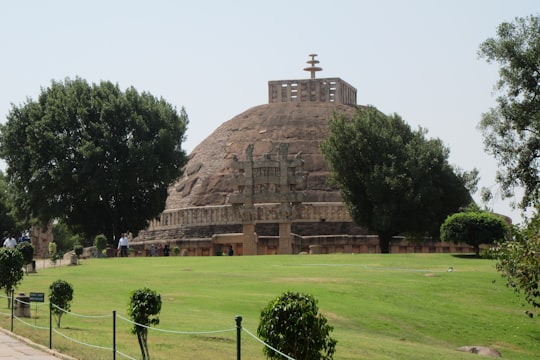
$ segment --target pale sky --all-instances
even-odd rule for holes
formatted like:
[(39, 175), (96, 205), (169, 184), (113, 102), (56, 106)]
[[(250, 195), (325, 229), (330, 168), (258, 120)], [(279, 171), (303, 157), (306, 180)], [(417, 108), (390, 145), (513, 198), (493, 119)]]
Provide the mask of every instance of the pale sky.
[[(47, 87), (51, 80), (80, 77), (92, 83), (107, 80), (118, 84), (123, 89), (130, 86), (163, 98), (178, 108), (185, 107), (190, 119), (185, 148), (190, 151), (224, 122), (253, 106), (267, 103), (267, 81), (308, 78), (310, 74), (303, 71), (309, 54), (316, 53), (323, 69), (316, 77), (339, 77), (358, 89), (358, 104), (375, 106), (386, 114), (397, 113), (414, 128), (420, 126), (427, 129), (429, 138), (440, 138), (451, 151), (450, 163), (464, 170), (479, 169), (481, 178), (479, 187), (486, 186), (498, 193), (495, 181), (496, 161), (485, 153), (481, 133), (476, 129), (482, 114), (495, 105), (493, 87), (498, 77), (498, 66), (488, 64), (476, 54), (480, 43), (496, 34), (496, 28), (502, 22), (540, 13), (539, 0), (344, 0), (204, 1), (159, 0), (145, 1), (4, 0), (0, 2), (0, 121), (4, 122), (12, 104), (21, 105), (27, 97), (36, 99), (42, 87)], [(515, 222), (520, 222), (519, 212), (511, 210), (509, 203), (497, 197), (488, 205), (494, 210), (512, 217)]]

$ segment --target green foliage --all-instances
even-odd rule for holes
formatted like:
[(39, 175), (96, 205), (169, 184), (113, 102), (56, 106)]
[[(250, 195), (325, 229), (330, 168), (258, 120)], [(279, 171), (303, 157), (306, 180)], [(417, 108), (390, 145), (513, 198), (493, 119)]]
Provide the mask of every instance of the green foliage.
[(496, 107), (483, 114), (480, 127), (483, 133), (486, 150), (498, 160), (499, 168), (497, 179), (502, 188), (504, 197), (513, 197), (515, 187), (523, 188), (523, 195), (519, 205), (523, 209), (537, 204), (540, 196), (540, 174), (538, 162), (540, 123), (540, 77), (538, 71), (540, 67), (540, 16), (531, 16), (523, 18), (517, 18), (512, 22), (504, 22), (499, 25), (496, 37), (488, 39), (480, 45), (479, 54), (490, 63), (495, 62), (499, 64), (499, 79), (496, 85), (499, 94)]
[[(257, 331), (259, 337), (268, 344), (281, 352), (298, 360), (314, 360), (323, 359), (328, 360), (333, 359), (337, 341), (329, 336), (334, 327), (327, 324), (326, 318), (318, 312), (317, 302), (314, 296), (288, 291), (269, 303), (266, 308), (262, 310), (260, 322)], [(282, 355), (265, 346), (263, 351), (268, 359), (282, 359)]]
[(70, 311), (71, 303), (73, 299), (73, 289), (72, 285), (67, 282), (63, 280), (56, 280), (50, 285), (49, 290), (49, 300), (52, 305), (52, 313), (55, 314), (57, 327), (60, 328), (61, 324), (61, 319), (63, 314)]
[(103, 234), (98, 234), (94, 239), (94, 246), (96, 247), (98, 255), (99, 254), (103, 254), (103, 252), (106, 248), (107, 244), (107, 237)]
[(9, 187), (8, 182), (4, 173), (0, 171), (0, 229), (3, 229), (5, 231), (11, 232), (15, 229), (16, 225), (16, 219), (14, 215), (13, 194)]
[(176, 247), (172, 247), (174, 248), (172, 249), (174, 254), (175, 255), (177, 256), (180, 252), (180, 248), (178, 246), (174, 246)]
[(67, 251), (70, 249), (72, 249), (74, 244), (71, 241), (72, 233), (67, 225), (61, 220), (60, 220), (52, 226), (52, 231), (54, 240), (57, 245), (57, 249), (60, 251)]
[(23, 256), (19, 250), (12, 248), (6, 248), (2, 247), (0, 250), (0, 289), (4, 288), (7, 297), (10, 298), (12, 293), (22, 280), (24, 276), (23, 265), (24, 267), (24, 260)]
[(132, 331), (137, 337), (140, 347), (143, 359), (150, 359), (147, 340), (148, 326), (160, 324), (158, 315), (161, 310), (161, 296), (153, 290), (146, 287), (132, 292), (128, 309), (129, 314), (135, 324)]
[(50, 258), (54, 264), (59, 257), (59, 255), (57, 252), (57, 244), (53, 242), (50, 242), (48, 245), (48, 249)]
[(79, 259), (82, 254), (83, 254), (84, 248), (83, 246), (79, 244), (75, 244), (73, 249), (75, 254)]
[(425, 139), (426, 131), (422, 129), (415, 131), (398, 115), (386, 116), (373, 107), (359, 109), (350, 119), (343, 115), (334, 115), (329, 122), (329, 137), (321, 144), (321, 150), (332, 171), (332, 179), (340, 188), (343, 200), (347, 205), (352, 218), (358, 224), (366, 227), (380, 235), (381, 252), (388, 252), (390, 240), (394, 236), (406, 233), (423, 237), (427, 235), (438, 237), (440, 225), (446, 217), (472, 201), (469, 190), (475, 191), (477, 180), (477, 171), (459, 172), (448, 164), (449, 150), (445, 148), (439, 139)]
[(34, 247), (30, 242), (24, 241), (22, 242), (17, 244), (16, 249), (20, 251), (23, 256), (24, 263), (27, 264), (31, 263), (33, 259), (34, 255), (35, 248)]
[(103, 232), (109, 238), (119, 238), (119, 234), (126, 229), (135, 234), (164, 209), (168, 186), (181, 175), (183, 166), (187, 160), (186, 153), (181, 148), (188, 122), (187, 115), (183, 108), (179, 113), (172, 105), (145, 92), (140, 93), (131, 87), (122, 92), (118, 85), (105, 81), (90, 85), (85, 80), (79, 78), (60, 82), (53, 81), (49, 87), (42, 89), (37, 101), (29, 99), (21, 106), (13, 106), (7, 117), (7, 122), (0, 126), (0, 155), (8, 164), (7, 175), (13, 180), (15, 201), (27, 215), (36, 216), (44, 225), (53, 219), (61, 219), (76, 233), (87, 234), (90, 238)]
[(517, 293), (523, 295), (526, 301), (534, 309), (525, 311), (532, 318), (535, 313), (540, 314), (540, 239), (538, 235), (540, 232), (540, 215), (537, 214), (522, 227), (513, 226), (512, 231), (512, 240), (499, 243), (494, 252), (497, 259), (496, 267), (507, 280), (507, 285)]
[(479, 211), (467, 211), (453, 214), (447, 217), (441, 227), (441, 240), (446, 241), (451, 241), (457, 243), (462, 242), (471, 245), (475, 248), (475, 252), (477, 256), (480, 254), (480, 245), (485, 244), (492, 244), (498, 241), (502, 241), (508, 237), (510, 228), (507, 223), (498, 215), (489, 212)]

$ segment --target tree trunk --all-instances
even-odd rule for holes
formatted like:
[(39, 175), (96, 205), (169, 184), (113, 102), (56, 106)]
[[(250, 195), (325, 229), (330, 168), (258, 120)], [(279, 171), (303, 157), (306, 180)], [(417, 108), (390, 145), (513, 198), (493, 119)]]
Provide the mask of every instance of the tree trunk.
[(141, 330), (137, 330), (136, 333), (137, 333), (137, 337), (141, 352), (143, 360), (146, 360), (146, 352), (143, 337)]
[(392, 235), (390, 234), (379, 234), (379, 244), (381, 253), (386, 254), (390, 253), (390, 244), (392, 239)]

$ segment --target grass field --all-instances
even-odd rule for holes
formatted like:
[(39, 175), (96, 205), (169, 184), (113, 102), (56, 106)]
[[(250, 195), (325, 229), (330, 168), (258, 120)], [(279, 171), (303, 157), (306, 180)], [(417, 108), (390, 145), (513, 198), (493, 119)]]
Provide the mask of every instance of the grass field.
[[(71, 313), (94, 317), (81, 317), (68, 314), (63, 317), (61, 333), (78, 341), (108, 348), (112, 346), (112, 311), (117, 311), (117, 346), (119, 351), (134, 358), (141, 358), (135, 334), (130, 333), (131, 325), (119, 317), (128, 318), (127, 307), (131, 291), (147, 286), (161, 294), (163, 304), (158, 328), (168, 332), (150, 330), (148, 335), (151, 359), (236, 359), (236, 341), (235, 316), (243, 316), (242, 359), (263, 359), (262, 344), (248, 334), (256, 334), (260, 312), (272, 299), (289, 290), (312, 294), (318, 301), (319, 308), (334, 328), (332, 335), (338, 341), (335, 359), (478, 359), (478, 355), (455, 351), (459, 346), (482, 345), (497, 348), (505, 359), (538, 359), (540, 352), (540, 319), (526, 317), (521, 302), (495, 270), (493, 261), (448, 254), (427, 254), (353, 255), (337, 254), (331, 255), (232, 257), (150, 257), (83, 260), (80, 266), (66, 266), (46, 269), (25, 277), (17, 292), (48, 292), (49, 284), (58, 279), (66, 280), (75, 287)], [(14, 332), (48, 346), (49, 332), (38, 327), (48, 327), (48, 311), (46, 306), (37, 306), (33, 303), (31, 307), (33, 317), (25, 320), (29, 325), (15, 321)], [(53, 333), (53, 347), (80, 359), (112, 359), (111, 350), (80, 345)], [(6, 299), (0, 299), (0, 326), (9, 329), (10, 324)]]

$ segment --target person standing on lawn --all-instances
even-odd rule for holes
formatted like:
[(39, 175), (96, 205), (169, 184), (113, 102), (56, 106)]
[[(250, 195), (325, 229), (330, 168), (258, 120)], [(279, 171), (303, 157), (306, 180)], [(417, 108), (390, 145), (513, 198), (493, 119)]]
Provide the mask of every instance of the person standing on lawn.
[(120, 256), (122, 257), (126, 257), (128, 256), (129, 242), (126, 234), (124, 232), (118, 242), (118, 248), (120, 251)]

